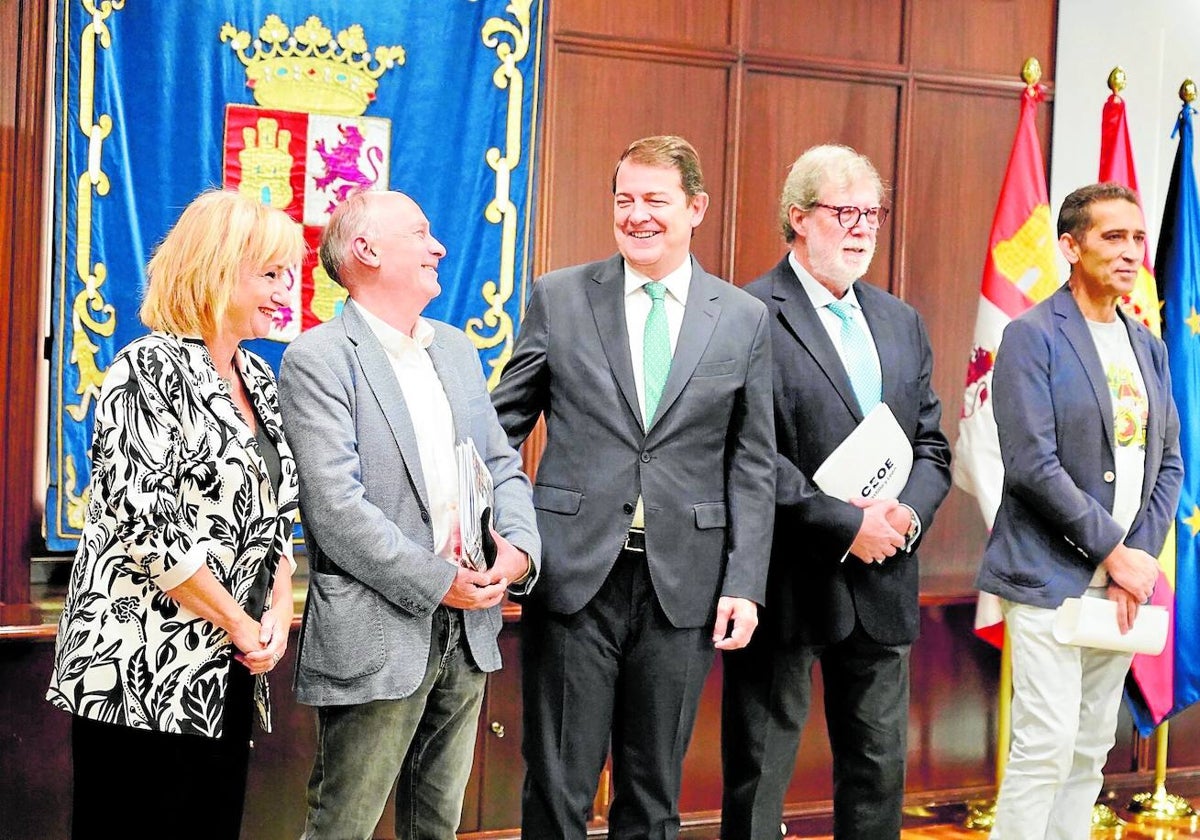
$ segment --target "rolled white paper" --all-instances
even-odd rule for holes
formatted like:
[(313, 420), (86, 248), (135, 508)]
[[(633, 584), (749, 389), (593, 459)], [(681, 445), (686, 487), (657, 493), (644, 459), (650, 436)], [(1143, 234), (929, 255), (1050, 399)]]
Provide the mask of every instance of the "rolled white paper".
[(1058, 643), (1143, 654), (1156, 655), (1162, 651), (1166, 643), (1169, 620), (1168, 611), (1163, 606), (1140, 605), (1133, 627), (1125, 634), (1121, 634), (1117, 622), (1116, 603), (1106, 598), (1067, 598), (1055, 613), (1054, 636)]

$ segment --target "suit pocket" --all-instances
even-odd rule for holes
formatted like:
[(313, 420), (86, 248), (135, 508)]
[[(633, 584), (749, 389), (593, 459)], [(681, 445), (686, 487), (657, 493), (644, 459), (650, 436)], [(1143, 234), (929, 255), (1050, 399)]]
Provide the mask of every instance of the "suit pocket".
[(582, 492), (538, 484), (533, 488), (533, 503), (535, 508), (558, 514), (571, 515), (577, 514), (580, 508), (583, 496)]
[(732, 359), (723, 361), (699, 364), (695, 369), (693, 374), (693, 378), (709, 377), (727, 375), (735, 372), (737, 368), (737, 361)]
[(307, 607), (311, 612), (304, 624), (301, 670), (337, 680), (351, 680), (378, 672), (386, 661), (381, 609), (378, 595), (354, 579), (346, 576), (311, 572)]
[(696, 525), (697, 529), (709, 529), (724, 528), (726, 524), (726, 507), (724, 502), (707, 502), (694, 505)]

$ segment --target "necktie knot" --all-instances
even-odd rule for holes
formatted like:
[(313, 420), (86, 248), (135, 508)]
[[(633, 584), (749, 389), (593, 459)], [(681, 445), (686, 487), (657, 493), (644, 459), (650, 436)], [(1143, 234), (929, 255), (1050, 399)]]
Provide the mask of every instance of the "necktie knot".
[(665, 285), (659, 281), (653, 281), (645, 284), (643, 287), (654, 303), (662, 302), (665, 298), (666, 290)]
[(853, 320), (853, 313), (854, 307), (848, 301), (842, 300), (836, 300), (826, 305), (843, 323)]

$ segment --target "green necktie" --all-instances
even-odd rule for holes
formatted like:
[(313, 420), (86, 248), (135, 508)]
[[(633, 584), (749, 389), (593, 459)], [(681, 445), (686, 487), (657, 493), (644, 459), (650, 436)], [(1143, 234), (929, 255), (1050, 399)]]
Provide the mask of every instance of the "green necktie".
[(664, 300), (666, 289), (662, 282), (650, 282), (642, 286), (653, 301), (645, 323), (643, 351), (645, 425), (648, 429), (654, 417), (669, 373), (672, 357), (667, 317)]
[(861, 410), (865, 416), (881, 401), (881, 373), (870, 347), (870, 340), (853, 315), (853, 306), (845, 300), (837, 300), (826, 305), (841, 321), (840, 337), (844, 363)]

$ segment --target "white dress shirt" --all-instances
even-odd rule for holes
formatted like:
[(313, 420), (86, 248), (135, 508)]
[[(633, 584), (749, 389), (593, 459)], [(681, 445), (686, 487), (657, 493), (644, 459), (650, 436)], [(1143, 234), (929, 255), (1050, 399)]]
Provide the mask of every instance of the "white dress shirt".
[[(643, 359), (645, 324), (652, 306), (652, 300), (643, 287), (652, 280), (624, 262), (625, 311), (635, 385), (639, 404), (639, 416), (645, 417), (645, 380)], [(664, 276), (662, 282), (667, 290), (664, 299), (672, 356), (675, 351), (682, 324), (692, 272), (692, 264), (690, 255), (681, 265)], [(644, 528), (644, 504), (639, 494), (632, 523), (633, 528)]]
[(401, 388), (414, 431), (429, 502), (435, 554), (454, 560), (452, 538), (457, 520), (458, 484), (453, 415), (446, 394), (427, 351), (434, 338), (434, 327), (423, 318), (418, 318), (412, 338), (372, 314), (360, 303), (357, 307), (383, 347)]
[[(625, 310), (633, 371), (641, 416), (645, 415), (645, 381), (643, 360), (645, 323), (650, 312), (652, 300), (643, 287), (652, 281), (625, 262), (624, 268)], [(674, 353), (682, 324), (692, 272), (690, 256), (681, 266), (667, 274), (661, 281), (667, 290), (664, 301), (668, 324), (671, 352)]]
[[(829, 308), (829, 304), (839, 300), (800, 265), (794, 253), (789, 253), (789, 263), (799, 279), (832, 343), (844, 365), (847, 366), (847, 359), (841, 344), (842, 320)], [(852, 318), (868, 337), (870, 349), (877, 371), (879, 367), (879, 359), (871, 331), (857, 298), (853, 283), (841, 300), (851, 305)]]

